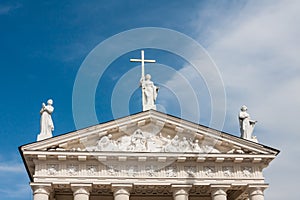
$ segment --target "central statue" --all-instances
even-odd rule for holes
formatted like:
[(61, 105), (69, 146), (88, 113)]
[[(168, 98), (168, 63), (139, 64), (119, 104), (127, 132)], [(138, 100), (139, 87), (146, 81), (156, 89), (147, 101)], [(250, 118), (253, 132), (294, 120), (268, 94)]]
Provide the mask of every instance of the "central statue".
[(150, 74), (144, 75), (145, 73), (144, 64), (145, 62), (150, 63), (154, 63), (157, 61), (153, 60), (145, 60), (144, 57), (144, 52), (142, 49), (141, 54), (141, 59), (130, 59), (131, 62), (141, 62), (141, 76), (140, 85), (142, 88), (142, 99), (143, 111), (149, 110), (152, 109), (156, 110), (156, 106), (155, 103), (157, 96), (159, 88), (160, 87), (155, 86), (153, 82), (151, 80), (151, 76)]
[(146, 76), (141, 78), (140, 85), (142, 88), (142, 93), (144, 101), (143, 104), (143, 108), (144, 106), (150, 109), (156, 109), (156, 107), (155, 103), (158, 93), (159, 88), (156, 86), (154, 84), (151, 80), (151, 76), (152, 75), (148, 74)]

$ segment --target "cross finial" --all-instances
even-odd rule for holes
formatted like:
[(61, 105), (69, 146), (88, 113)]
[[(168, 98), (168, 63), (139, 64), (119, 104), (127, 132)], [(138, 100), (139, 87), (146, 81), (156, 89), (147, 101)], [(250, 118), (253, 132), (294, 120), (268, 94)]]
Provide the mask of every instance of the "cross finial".
[(141, 59), (130, 59), (131, 62), (141, 62), (142, 69), (141, 70), (141, 78), (144, 78), (145, 77), (145, 73), (144, 64), (145, 62), (150, 63), (154, 63), (157, 61), (155, 60), (145, 60), (144, 57), (144, 50), (141, 50)]
[(159, 88), (155, 86), (153, 82), (151, 81), (151, 77), (148, 73), (145, 77), (145, 71), (144, 66), (145, 62), (150, 63), (154, 63), (157, 61), (153, 60), (145, 60), (144, 57), (144, 50), (141, 50), (141, 59), (130, 59), (131, 62), (141, 62), (141, 68), (142, 66), (141, 72), (141, 76), (140, 85), (142, 88), (142, 99), (143, 111), (149, 110), (152, 109), (156, 110), (156, 106), (155, 103)]

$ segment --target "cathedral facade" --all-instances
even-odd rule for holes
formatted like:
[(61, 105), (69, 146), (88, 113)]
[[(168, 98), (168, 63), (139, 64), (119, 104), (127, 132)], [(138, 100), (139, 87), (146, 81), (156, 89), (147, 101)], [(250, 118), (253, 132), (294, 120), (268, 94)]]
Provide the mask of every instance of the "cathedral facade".
[(264, 200), (264, 190), (268, 188), (268, 184), (264, 180), (263, 171), (280, 151), (259, 143), (216, 130), (153, 110), (148, 110), (136, 114), (76, 131), (24, 145), (19, 148), (30, 180), (34, 200), (149, 200), (258, 200)]

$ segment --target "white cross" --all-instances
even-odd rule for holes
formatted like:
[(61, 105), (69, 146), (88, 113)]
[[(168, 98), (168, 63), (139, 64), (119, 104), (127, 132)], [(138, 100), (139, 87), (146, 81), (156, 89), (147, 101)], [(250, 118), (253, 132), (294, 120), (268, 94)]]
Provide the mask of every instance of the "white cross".
[(150, 63), (154, 63), (157, 61), (155, 60), (145, 60), (144, 57), (144, 50), (141, 50), (141, 59), (130, 59), (130, 62), (141, 62), (142, 68), (141, 75), (142, 77), (140, 78), (144, 78), (145, 74), (143, 73), (145, 73), (144, 64), (145, 62)]

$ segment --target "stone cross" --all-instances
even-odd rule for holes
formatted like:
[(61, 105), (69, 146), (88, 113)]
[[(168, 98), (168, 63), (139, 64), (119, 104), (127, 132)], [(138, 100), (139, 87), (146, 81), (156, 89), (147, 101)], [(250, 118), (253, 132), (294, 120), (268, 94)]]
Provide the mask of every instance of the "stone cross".
[(150, 63), (154, 63), (157, 61), (153, 60), (145, 60), (144, 57), (144, 50), (141, 50), (141, 59), (130, 59), (131, 62), (141, 62), (141, 68), (142, 66), (141, 73), (140, 85), (142, 88), (142, 99), (143, 111), (149, 110), (152, 109), (156, 110), (156, 106), (155, 103), (158, 91), (159, 88), (155, 86), (151, 80), (151, 76), (149, 74), (145, 75), (145, 71), (144, 66), (145, 62)]
[(144, 64), (145, 62), (150, 63), (154, 63), (157, 61), (155, 60), (145, 60), (144, 57), (144, 50), (141, 50), (141, 59), (130, 59), (130, 62), (141, 62), (141, 68), (142, 66), (141, 73), (141, 78), (144, 78), (145, 77), (145, 73)]

